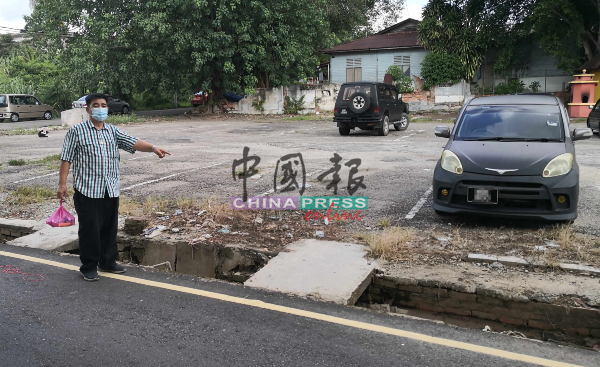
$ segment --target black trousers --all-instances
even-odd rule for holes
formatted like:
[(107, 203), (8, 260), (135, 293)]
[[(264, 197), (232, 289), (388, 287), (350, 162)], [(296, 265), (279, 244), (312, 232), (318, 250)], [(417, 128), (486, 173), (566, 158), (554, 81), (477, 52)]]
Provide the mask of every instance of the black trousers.
[(119, 198), (110, 198), (106, 190), (104, 198), (92, 198), (86, 197), (75, 189), (74, 199), (74, 203), (79, 222), (79, 228), (78, 232), (80, 259), (82, 263), (80, 270), (84, 274), (91, 271), (96, 271), (98, 266), (105, 268), (114, 265), (118, 257), (118, 252), (117, 239)]

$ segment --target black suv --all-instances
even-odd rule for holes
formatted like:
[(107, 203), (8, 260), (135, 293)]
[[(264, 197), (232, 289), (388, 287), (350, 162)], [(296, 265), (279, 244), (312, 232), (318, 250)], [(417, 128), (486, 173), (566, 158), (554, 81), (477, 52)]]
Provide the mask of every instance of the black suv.
[(340, 135), (349, 135), (351, 129), (358, 128), (362, 130), (370, 130), (377, 129), (379, 135), (384, 136), (388, 135), (390, 121), (394, 124), (395, 129), (400, 131), (406, 130), (409, 124), (409, 106), (402, 101), (402, 96), (394, 85), (374, 82), (355, 82), (342, 84), (335, 104), (334, 115), (334, 120), (337, 124)]

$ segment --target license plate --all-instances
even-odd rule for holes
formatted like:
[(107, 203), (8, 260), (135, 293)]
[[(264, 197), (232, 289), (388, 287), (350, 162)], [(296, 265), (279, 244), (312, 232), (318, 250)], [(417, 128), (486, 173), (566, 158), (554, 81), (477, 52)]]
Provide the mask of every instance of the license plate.
[(347, 114), (347, 110), (346, 109), (342, 109), (341, 112), (341, 114)]
[(477, 188), (469, 187), (467, 193), (467, 201), (470, 202), (477, 203), (498, 204), (498, 189), (491, 189)]

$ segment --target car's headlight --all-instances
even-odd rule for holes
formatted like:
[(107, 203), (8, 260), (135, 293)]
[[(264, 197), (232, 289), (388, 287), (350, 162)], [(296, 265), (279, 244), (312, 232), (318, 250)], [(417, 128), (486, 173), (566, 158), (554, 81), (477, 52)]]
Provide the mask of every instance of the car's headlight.
[(448, 150), (444, 150), (442, 155), (441, 162), (441, 166), (443, 169), (456, 174), (463, 174), (463, 168), (461, 163), (458, 157), (452, 151)]
[(549, 177), (553, 177), (557, 176), (564, 175), (570, 172), (572, 168), (573, 155), (569, 153), (565, 153), (558, 156), (553, 159), (548, 163), (543, 172), (543, 177), (547, 178)]

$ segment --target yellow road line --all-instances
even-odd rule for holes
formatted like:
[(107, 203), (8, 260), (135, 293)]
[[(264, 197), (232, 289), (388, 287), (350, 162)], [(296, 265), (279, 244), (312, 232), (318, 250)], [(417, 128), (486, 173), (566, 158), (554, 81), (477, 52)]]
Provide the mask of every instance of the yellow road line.
[[(422, 334), (351, 320), (274, 304), (266, 303), (262, 301), (248, 299), (207, 291), (137, 278), (117, 274), (103, 273), (103, 277), (179, 292), (191, 294), (233, 303), (294, 315), (351, 327), (410, 339), (488, 355), (518, 361), (551, 367), (582, 367), (577, 365), (550, 360), (501, 350)], [(79, 267), (58, 262), (23, 255), (0, 251), (0, 256), (10, 257), (70, 270), (79, 271)]]

